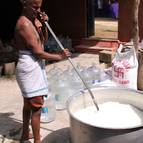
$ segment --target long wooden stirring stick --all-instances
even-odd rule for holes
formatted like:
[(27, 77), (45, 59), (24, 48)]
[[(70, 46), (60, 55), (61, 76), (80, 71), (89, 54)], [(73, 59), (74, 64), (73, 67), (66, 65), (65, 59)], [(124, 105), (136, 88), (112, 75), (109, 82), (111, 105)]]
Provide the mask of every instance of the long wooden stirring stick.
[[(78, 70), (74, 64), (73, 63), (70, 57), (66, 57), (68, 58), (68, 60), (73, 67), (76, 72), (80, 78), (87, 89), (90, 94), (94, 104), (96, 107), (98, 112), (99, 108), (96, 101), (94, 96), (90, 89), (80, 74)], [(49, 30), (52, 35), (55, 39), (58, 44), (63, 51), (64, 49), (64, 47), (63, 46), (53, 31), (47, 21), (45, 21), (45, 24)]]

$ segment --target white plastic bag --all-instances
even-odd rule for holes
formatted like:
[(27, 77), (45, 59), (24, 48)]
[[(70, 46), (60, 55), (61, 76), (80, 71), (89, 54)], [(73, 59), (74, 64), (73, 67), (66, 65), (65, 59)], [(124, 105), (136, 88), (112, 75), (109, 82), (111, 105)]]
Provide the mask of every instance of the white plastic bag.
[[(137, 77), (138, 67), (138, 63), (134, 47), (132, 46), (134, 45), (124, 45), (124, 46), (121, 44), (116, 53), (115, 56), (112, 61), (112, 79), (116, 84), (117, 86), (122, 87), (134, 89), (136, 90), (137, 88)], [(124, 48), (124, 52), (123, 50)]]

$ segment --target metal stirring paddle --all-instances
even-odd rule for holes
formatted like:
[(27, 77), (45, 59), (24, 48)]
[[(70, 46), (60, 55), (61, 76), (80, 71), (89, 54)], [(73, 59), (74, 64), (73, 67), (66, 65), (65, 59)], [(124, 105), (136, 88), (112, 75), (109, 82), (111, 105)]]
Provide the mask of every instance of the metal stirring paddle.
[[(98, 112), (99, 108), (97, 104), (94, 96), (90, 89), (80, 74), (78, 70), (74, 64), (73, 63), (70, 57), (66, 57), (68, 58), (68, 60), (73, 67), (76, 72), (80, 78), (87, 89), (90, 94), (94, 104), (96, 107)], [(48, 22), (46, 21), (45, 20), (45, 24), (49, 30), (52, 35), (55, 39), (58, 44), (63, 51), (64, 49), (64, 47), (63, 46), (53, 31), (50, 26)]]

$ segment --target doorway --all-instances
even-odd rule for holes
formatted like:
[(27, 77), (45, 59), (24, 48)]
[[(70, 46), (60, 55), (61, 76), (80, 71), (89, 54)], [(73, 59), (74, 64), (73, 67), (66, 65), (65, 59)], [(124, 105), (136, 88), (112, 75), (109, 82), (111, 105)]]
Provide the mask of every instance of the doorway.
[(94, 4), (95, 11), (93, 12), (95, 12), (94, 25), (95, 29), (94, 33), (95, 33), (93, 37), (95, 37), (97, 39), (102, 39), (117, 40), (118, 38), (118, 10), (119, 12), (118, 8), (119, 8), (118, 0), (94, 0), (95, 3)]

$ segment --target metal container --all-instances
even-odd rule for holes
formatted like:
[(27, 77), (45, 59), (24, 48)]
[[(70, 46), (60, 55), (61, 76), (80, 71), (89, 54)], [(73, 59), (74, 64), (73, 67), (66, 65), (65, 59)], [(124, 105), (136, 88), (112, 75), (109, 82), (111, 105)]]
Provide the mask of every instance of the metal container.
[[(84, 94), (88, 92), (86, 91), (83, 92), (85, 93), (81, 93), (72, 97), (68, 100), (67, 107), (70, 118), (70, 127), (71, 139), (71, 143), (103, 143), (108, 143), (108, 142), (108, 138), (110, 140), (109, 142), (112, 143), (131, 143), (136, 142), (137, 138), (141, 138), (141, 130), (143, 134), (143, 125), (137, 126), (127, 128), (120, 128), (122, 129), (116, 128), (104, 128), (99, 126), (95, 126), (91, 124), (86, 123), (75, 117), (73, 113), (74, 113), (79, 110), (88, 106), (94, 105), (91, 98), (88, 94)], [(142, 94), (137, 92), (137, 91), (127, 89), (109, 88), (99, 88), (97, 89), (92, 89), (93, 94), (94, 93), (96, 101), (99, 104), (110, 101), (116, 101), (121, 103), (130, 104), (140, 109), (141, 110), (143, 110), (143, 96)], [(116, 138), (116, 140), (113, 139)]]

